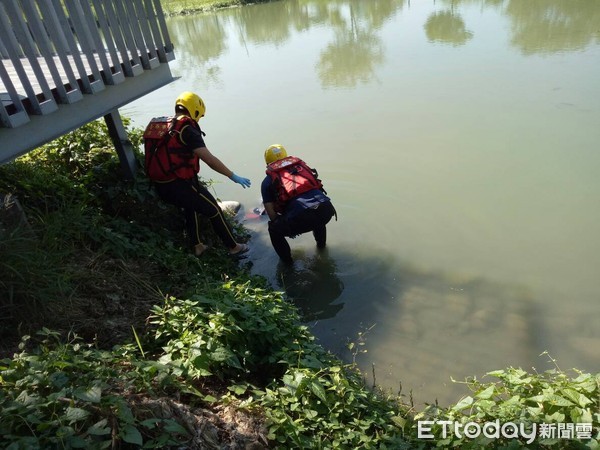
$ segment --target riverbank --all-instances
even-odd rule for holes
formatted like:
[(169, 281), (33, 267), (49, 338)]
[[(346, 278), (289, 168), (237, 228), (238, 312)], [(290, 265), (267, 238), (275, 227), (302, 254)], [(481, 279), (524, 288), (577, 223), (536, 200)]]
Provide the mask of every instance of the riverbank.
[(211, 11), (218, 9), (232, 7), (236, 7), (258, 3), (265, 3), (273, 0), (256, 0), (252, 1), (238, 0), (162, 0), (161, 4), (165, 13), (167, 16), (178, 15), (185, 15)]
[[(489, 374), (493, 382), (470, 381), (471, 395), (446, 408), (433, 404), (419, 412), (398, 397), (366, 386), (355, 366), (344, 364), (317, 344), (292, 304), (258, 277), (249, 276), (248, 262), (232, 259), (209, 231), (202, 237), (213, 246), (199, 258), (192, 256), (183, 236), (180, 213), (159, 201), (141, 170), (135, 182), (124, 181), (104, 122), (92, 123), (0, 168), (0, 192), (16, 195), (22, 206), (28, 226), (0, 226), (0, 311), (0, 330), (3, 358), (0, 362), (0, 447), (5, 448), (96, 448), (119, 447), (214, 449), (227, 448), (430, 448), (442, 446), (468, 448), (504, 448), (527, 443), (528, 436), (467, 437), (463, 434), (444, 436), (440, 421), (449, 420), (457, 424), (519, 421), (531, 428), (536, 423), (577, 422), (589, 427), (589, 439), (539, 439), (527, 448), (598, 448), (595, 434), (600, 428), (600, 375), (577, 373), (573, 376), (558, 370), (537, 375), (510, 368)], [(141, 130), (127, 130), (135, 147), (139, 147)], [(248, 238), (238, 223), (234, 232), (240, 242)], [(424, 439), (418, 421), (427, 420), (430, 424)]]
[[(2, 360), (0, 364), (0, 446), (67, 447), (103, 448), (107, 445), (131, 444), (154, 448), (224, 448), (264, 447), (305, 448), (364, 445), (373, 449), (386, 442), (394, 447), (405, 445), (400, 424), (408, 423), (410, 412), (395, 399), (366, 389), (358, 372), (321, 349), (302, 322), (294, 306), (267, 285), (264, 279), (250, 276), (247, 261), (232, 259), (204, 222), (202, 239), (212, 247), (199, 258), (192, 256), (184, 238), (181, 212), (159, 201), (141, 170), (134, 183), (124, 181), (104, 123), (94, 122), (0, 168), (0, 192), (9, 192), (20, 200), (28, 227), (0, 227), (0, 247), (3, 257), (0, 267)], [(248, 240), (244, 229), (231, 218), (238, 242)], [(141, 130), (128, 130), (135, 147), (139, 147)]]

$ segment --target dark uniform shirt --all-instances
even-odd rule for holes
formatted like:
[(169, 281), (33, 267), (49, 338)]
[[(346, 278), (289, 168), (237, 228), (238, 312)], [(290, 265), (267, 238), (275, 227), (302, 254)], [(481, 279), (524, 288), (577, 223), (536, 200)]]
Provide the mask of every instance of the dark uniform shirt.
[(181, 141), (190, 151), (197, 148), (206, 147), (206, 145), (203, 138), (204, 134), (199, 127), (197, 128), (192, 125), (187, 125), (189, 126), (184, 127), (181, 134)]

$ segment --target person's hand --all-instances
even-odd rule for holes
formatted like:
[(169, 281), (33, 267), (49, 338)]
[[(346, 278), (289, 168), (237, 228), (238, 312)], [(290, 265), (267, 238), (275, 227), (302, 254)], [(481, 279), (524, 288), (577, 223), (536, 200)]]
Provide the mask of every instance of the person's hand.
[(251, 182), (249, 179), (242, 177), (238, 176), (234, 172), (230, 178), (230, 179), (236, 183), (242, 185), (244, 188), (249, 187), (251, 186)]

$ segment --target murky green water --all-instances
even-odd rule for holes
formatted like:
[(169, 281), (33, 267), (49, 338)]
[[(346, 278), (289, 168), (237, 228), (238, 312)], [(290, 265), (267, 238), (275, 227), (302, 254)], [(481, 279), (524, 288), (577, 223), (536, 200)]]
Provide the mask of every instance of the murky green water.
[[(258, 204), (264, 168), (262, 155), (268, 144), (279, 143), (318, 168), (340, 217), (329, 227), (329, 252), (318, 256), (308, 235), (292, 241), (297, 264), (293, 273), (283, 272), (268, 242), (265, 221), (250, 219), (253, 268), (293, 297), (323, 344), (349, 360), (355, 358), (370, 379), (374, 370), (377, 383), (408, 396), (411, 389), (417, 406), (437, 399), (444, 405), (467, 393), (463, 385), (450, 382), (512, 365), (541, 370), (547, 367), (547, 350), (563, 369), (600, 370), (600, 235), (599, 174), (600, 162), (600, 2), (585, 0), (436, 1), (364, 0), (315, 1), (287, 0), (278, 2), (168, 20), (177, 55), (171, 70), (181, 79), (122, 110), (141, 127), (153, 116), (171, 113), (174, 99), (183, 89), (197, 91), (207, 103), (207, 116), (201, 121), (209, 148), (237, 172), (253, 180), (253, 188), (245, 190), (204, 167), (203, 176), (221, 181), (214, 189), (223, 200), (239, 199), (248, 213)], [(347, 351), (348, 341), (363, 342), (367, 354)]]

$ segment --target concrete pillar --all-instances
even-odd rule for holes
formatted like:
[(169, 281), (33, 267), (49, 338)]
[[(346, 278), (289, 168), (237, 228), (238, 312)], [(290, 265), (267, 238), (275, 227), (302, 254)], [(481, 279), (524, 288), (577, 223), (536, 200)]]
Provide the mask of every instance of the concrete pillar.
[(128, 179), (132, 179), (135, 177), (136, 169), (136, 161), (133, 149), (133, 145), (129, 139), (120, 115), (117, 108), (108, 113), (104, 117), (108, 130), (109, 134), (119, 157), (124, 176)]

